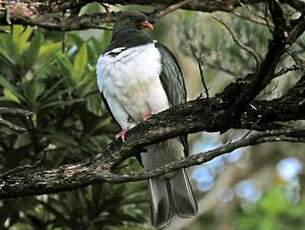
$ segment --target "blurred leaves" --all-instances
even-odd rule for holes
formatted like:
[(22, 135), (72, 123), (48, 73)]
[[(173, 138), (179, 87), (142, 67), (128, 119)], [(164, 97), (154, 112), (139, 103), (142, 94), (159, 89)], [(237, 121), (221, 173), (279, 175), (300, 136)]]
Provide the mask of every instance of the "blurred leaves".
[(76, 54), (75, 59), (73, 65), (74, 72), (75, 74), (73, 76), (75, 81), (77, 82), (81, 81), (83, 76), (85, 72), (85, 68), (87, 64), (88, 60), (88, 57), (87, 48), (85, 44), (83, 45), (82, 45), (78, 53)]
[(257, 203), (255, 207), (250, 209), (245, 212), (239, 214), (236, 218), (236, 223), (237, 229), (248, 230), (264, 230), (293, 229), (297, 230), (304, 229), (305, 223), (304, 215), (305, 211), (305, 204), (304, 200), (297, 204), (296, 204), (289, 200), (284, 190), (278, 187), (275, 187), (266, 193)]
[[(117, 130), (107, 113), (101, 110), (100, 99), (96, 86), (95, 65), (98, 58), (109, 39), (109, 32), (105, 32), (105, 40), (92, 37), (86, 41), (76, 33), (69, 33), (67, 43), (67, 52), (62, 54), (60, 36), (46, 36), (44, 32), (30, 27), (13, 26), (11, 33), (1, 34), (0, 41), (0, 106), (25, 109), (33, 112), (33, 116), (28, 119), (20, 117), (4, 117), (28, 130), (24, 133), (17, 133), (4, 127), (0, 127), (0, 173), (23, 164), (31, 164), (40, 159), (44, 151), (48, 151), (42, 167), (46, 169), (67, 163), (71, 163), (83, 160), (100, 152), (113, 138)], [(137, 184), (125, 184), (115, 186), (106, 184), (96, 185), (74, 191), (51, 195), (0, 201), (0, 223), (1, 229), (40, 229), (120, 229), (136, 228), (143, 229), (143, 223), (148, 222), (148, 206), (145, 184)]]

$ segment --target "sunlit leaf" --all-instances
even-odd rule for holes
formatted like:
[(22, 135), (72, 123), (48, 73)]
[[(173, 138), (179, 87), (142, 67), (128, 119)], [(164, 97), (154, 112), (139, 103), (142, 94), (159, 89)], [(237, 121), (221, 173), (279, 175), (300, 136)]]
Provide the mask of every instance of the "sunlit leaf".
[(13, 32), (11, 36), (12, 36), (11, 42), (11, 46), (14, 57), (19, 62), (23, 61), (22, 60), (21, 57), (22, 53), (27, 47), (27, 42), (32, 33), (32, 29), (29, 27), (26, 28), (22, 26), (15, 25), (13, 28)]
[(37, 62), (41, 63), (41, 64), (48, 60), (48, 59), (53, 57), (58, 52), (61, 50), (61, 42), (56, 42), (54, 43), (44, 44), (39, 51), (38, 58)]
[(23, 55), (24, 59), (24, 66), (26, 70), (27, 70), (33, 66), (38, 56), (42, 41), (43, 38), (41, 33), (36, 33), (34, 37), (31, 41), (29, 48), (25, 51)]
[(20, 101), (16, 95), (10, 90), (6, 88), (5, 88), (3, 92), (4, 94), (4, 96), (7, 100), (12, 101), (19, 103), (20, 103)]
[(278, 214), (286, 211), (289, 206), (291, 206), (291, 203), (290, 203), (285, 195), (285, 193), (279, 188), (271, 190), (259, 203), (259, 206), (267, 212), (271, 214)]
[(6, 98), (13, 101), (20, 102), (20, 99), (24, 99), (23, 98), (19, 93), (18, 94), (16, 88), (5, 78), (0, 74), (0, 84), (4, 89)]
[(62, 67), (62, 72), (63, 76), (72, 78), (72, 77), (76, 75), (76, 74), (74, 70), (73, 66), (71, 62), (66, 55), (62, 54), (58, 54), (57, 57), (57, 59), (59, 63)]
[(78, 53), (76, 54), (75, 59), (73, 64), (74, 70), (74, 76), (72, 76), (75, 81), (79, 82), (82, 78), (83, 74), (84, 74), (86, 65), (87, 65), (88, 59), (87, 46), (84, 44), (83, 44), (80, 49)]

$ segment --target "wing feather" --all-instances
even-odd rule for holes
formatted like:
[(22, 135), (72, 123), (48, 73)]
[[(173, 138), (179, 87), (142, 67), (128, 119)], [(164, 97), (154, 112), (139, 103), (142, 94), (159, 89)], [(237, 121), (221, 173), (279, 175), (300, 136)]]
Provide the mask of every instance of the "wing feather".
[[(186, 88), (181, 68), (177, 60), (170, 50), (163, 45), (157, 42), (156, 47), (159, 51), (161, 55), (161, 62), (162, 68), (160, 78), (162, 85), (167, 95), (169, 101), (172, 106), (178, 105), (186, 102), (187, 95)], [(187, 139), (187, 135), (181, 136), (181, 141), (184, 147), (186, 157), (189, 153), (189, 151)]]

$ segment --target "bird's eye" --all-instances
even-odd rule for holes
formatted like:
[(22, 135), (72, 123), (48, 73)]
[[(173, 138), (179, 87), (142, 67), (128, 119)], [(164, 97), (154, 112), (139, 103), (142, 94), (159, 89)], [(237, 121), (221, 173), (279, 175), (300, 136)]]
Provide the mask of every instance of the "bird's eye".
[(130, 18), (131, 21), (135, 22), (135, 18), (136, 17), (132, 16)]

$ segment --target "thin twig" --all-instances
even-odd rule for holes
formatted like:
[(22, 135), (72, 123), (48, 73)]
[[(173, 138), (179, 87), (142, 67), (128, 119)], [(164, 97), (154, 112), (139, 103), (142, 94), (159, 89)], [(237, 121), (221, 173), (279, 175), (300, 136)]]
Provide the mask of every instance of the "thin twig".
[(110, 14), (110, 9), (111, 7), (106, 4), (102, 3), (100, 3), (108, 14)]
[(7, 0), (6, 11), (6, 20), (9, 26), (11, 24), (11, 20), (10, 16), (11, 14), (10, 13), (10, 9), (11, 1), (9, 0)]
[(29, 164), (20, 166), (21, 167), (14, 168), (0, 175), (0, 178), (5, 178), (12, 174), (18, 173), (23, 171), (33, 169), (41, 165), (45, 159), (47, 152), (48, 151), (43, 151), (43, 154), (40, 160), (39, 160), (33, 164)]
[(158, 19), (178, 9), (185, 5), (187, 3), (192, 1), (194, 0), (184, 0), (182, 1), (169, 6), (161, 8), (162, 9), (157, 9), (152, 13), (154, 16), (154, 18)]
[(298, 56), (291, 48), (292, 47), (288, 47), (286, 51), (286, 52), (292, 59), (295, 63), (296, 65), (300, 70), (304, 70), (305, 68), (305, 61), (299, 57)]
[(258, 18), (265, 21), (267, 19), (262, 16), (258, 14), (249, 7), (249, 5), (245, 4), (244, 5), (241, 1), (241, 5), (246, 8), (249, 13)]
[(246, 20), (257, 24), (260, 25), (267, 26), (267, 23), (266, 22), (253, 17), (242, 15), (241, 13), (237, 12), (233, 11), (235, 12), (229, 12), (232, 14), (238, 17)]
[(26, 110), (15, 108), (0, 107), (0, 114), (7, 114), (17, 116), (27, 117), (26, 118), (31, 116), (34, 114), (31, 112)]
[(236, 72), (233, 71), (233, 69), (226, 68), (220, 65), (218, 65), (214, 63), (212, 63), (207, 60), (209, 58), (205, 58), (205, 62), (204, 62), (206, 66), (210, 68), (227, 74), (232, 76), (234, 78), (239, 78), (237, 77), (241, 75), (240, 74)]
[(268, 13), (268, 2), (266, 1), (264, 9), (264, 19), (267, 25), (268, 29), (271, 34), (273, 34), (274, 28), (274, 27), (269, 20), (268, 15), (269, 11)]
[(190, 46), (190, 48), (193, 56), (197, 62), (197, 63), (199, 70), (201, 78), (201, 81), (203, 86), (205, 90), (207, 100), (209, 103), (209, 94), (207, 85), (205, 81), (202, 67), (202, 56), (198, 57), (195, 53), (195, 50), (191, 43)]
[(17, 132), (26, 132), (27, 130), (28, 129), (19, 126), (3, 118), (1, 115), (8, 115), (15, 116), (24, 117), (27, 119), (28, 119), (32, 116), (32, 112), (20, 109), (12, 108), (0, 107), (0, 125), (4, 126)]
[(10, 122), (4, 119), (2, 119), (4, 118), (0, 116), (0, 127), (1, 125), (13, 130), (17, 132), (25, 132), (28, 131), (24, 128)]
[(110, 172), (104, 173), (99, 174), (105, 181), (113, 183), (119, 183), (143, 180), (160, 176), (181, 168), (187, 168), (195, 165), (199, 165), (208, 162), (217, 157), (234, 151), (235, 150), (240, 148), (264, 143), (279, 142), (305, 142), (305, 129), (283, 129), (285, 130), (269, 131), (258, 133), (253, 134), (247, 138), (242, 138), (236, 141), (214, 149), (209, 151), (198, 153), (183, 159), (171, 163), (157, 169), (152, 170), (145, 172), (139, 173), (131, 172), (127, 174), (122, 175), (118, 175)]
[[(268, 112), (269, 112), (273, 109), (278, 105), (286, 101), (287, 101), (297, 94), (299, 92), (293, 92), (291, 95), (284, 97), (276, 103), (272, 104), (272, 106), (271, 106), (265, 110), (262, 114), (258, 116), (258, 118), (253, 125), (253, 128), (248, 130), (248, 131), (243, 137), (244, 140), (253, 130), (265, 117)], [(251, 103), (250, 105), (251, 107), (256, 110), (255, 105), (254, 107)]]
[(286, 66), (281, 69), (276, 73), (272, 76), (275, 78), (283, 75), (290, 72), (295, 71), (303, 71), (304, 67), (296, 65), (291, 65), (293, 66), (287, 67)]
[(221, 23), (227, 30), (230, 34), (235, 43), (241, 48), (252, 55), (254, 57), (256, 65), (256, 69), (258, 70), (260, 66), (261, 60), (259, 56), (256, 52), (255, 50), (250, 47), (247, 46), (240, 41), (235, 34), (231, 29), (222, 19), (215, 15), (212, 15), (214, 19)]

